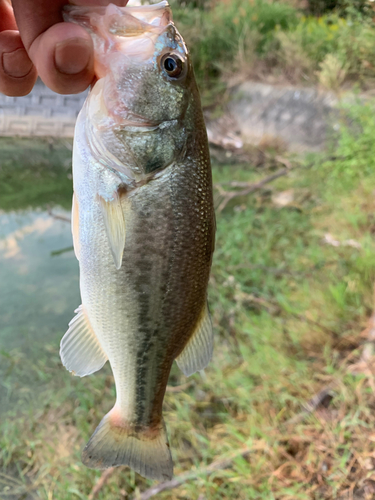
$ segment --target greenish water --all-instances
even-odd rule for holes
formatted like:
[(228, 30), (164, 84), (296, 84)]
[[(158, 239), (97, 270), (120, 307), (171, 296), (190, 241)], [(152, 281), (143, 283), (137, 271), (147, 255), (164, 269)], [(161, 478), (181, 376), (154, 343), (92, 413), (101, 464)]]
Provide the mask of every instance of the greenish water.
[(69, 222), (52, 217), (48, 211), (70, 218), (69, 208), (72, 194), (71, 165), (71, 149), (69, 143), (54, 143), (38, 140), (0, 139), (0, 412), (17, 408), (26, 401), (34, 400), (51, 381), (44, 367), (53, 364), (55, 368), (59, 362), (58, 355), (59, 342), (74, 314), (74, 309), (80, 304), (78, 276), (78, 264), (72, 249), (72, 239)]
[[(59, 254), (60, 249), (70, 249), (72, 242), (70, 223), (56, 219), (44, 211), (31, 209), (24, 211), (0, 212), (0, 350), (2, 360), (22, 359), (35, 360), (44, 355), (41, 351), (50, 348), (55, 351), (71, 317), (75, 308), (79, 305), (78, 265), (72, 249)], [(7, 365), (7, 373), (2, 372), (1, 365), (10, 363), (1, 363), (0, 368), (0, 408), (4, 409), (10, 399), (14, 403), (19, 399), (14, 391), (19, 372)], [(32, 377), (23, 381), (23, 387), (19, 387), (22, 394), (27, 389), (31, 398), (33, 390), (39, 391)], [(64, 212), (60, 209), (59, 213), (69, 216), (69, 212)]]

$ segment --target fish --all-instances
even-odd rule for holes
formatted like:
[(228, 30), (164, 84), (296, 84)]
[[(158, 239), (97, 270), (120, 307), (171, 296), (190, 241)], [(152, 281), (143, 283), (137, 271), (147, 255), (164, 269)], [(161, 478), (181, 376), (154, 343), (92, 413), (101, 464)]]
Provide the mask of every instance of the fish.
[(93, 38), (96, 78), (76, 122), (73, 150), (73, 180), (72, 231), (75, 254), (79, 262), (81, 303), (61, 342), (60, 354), (63, 365), (76, 376), (82, 377), (98, 372), (108, 360), (114, 376), (116, 399), (114, 406), (101, 421), (82, 452), (82, 463), (88, 467), (102, 469), (125, 464), (147, 479), (168, 480), (173, 476), (173, 463), (162, 411), (163, 400), (173, 360), (186, 376), (204, 369), (212, 358), (213, 346), (212, 323), (207, 303), (207, 290), (215, 241), (215, 222), (209, 149), (199, 93), (189, 52), (182, 37), (173, 23), (171, 10), (166, 0), (153, 5), (118, 7), (112, 4), (105, 7), (90, 7), (69, 6), (64, 9), (64, 20), (84, 26)]

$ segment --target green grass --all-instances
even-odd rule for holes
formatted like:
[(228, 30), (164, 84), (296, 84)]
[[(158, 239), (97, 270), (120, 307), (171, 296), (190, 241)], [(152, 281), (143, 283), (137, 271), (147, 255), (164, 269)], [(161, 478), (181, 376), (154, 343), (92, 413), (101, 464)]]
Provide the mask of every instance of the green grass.
[[(164, 411), (177, 475), (194, 470), (198, 476), (175, 489), (157, 495), (160, 500), (196, 499), (337, 499), (352, 489), (363, 499), (375, 478), (373, 455), (375, 391), (371, 358), (363, 366), (359, 363), (366, 337), (362, 333), (373, 310), (373, 286), (375, 279), (375, 197), (375, 118), (371, 107), (355, 106), (350, 112), (350, 127), (344, 125), (327, 161), (323, 155), (307, 159), (298, 168), (249, 197), (234, 199), (217, 218), (217, 239), (209, 295), (216, 339), (214, 356), (203, 377), (197, 374), (187, 380), (174, 365), (169, 384), (182, 387), (176, 392), (166, 392)], [(80, 450), (102, 417), (112, 406), (114, 399), (113, 379), (108, 367), (95, 375), (82, 379), (72, 377), (61, 367), (57, 344), (39, 346), (38, 361), (24, 357), (21, 350), (3, 354), (1, 361), (2, 383), (6, 383), (9, 391), (18, 391), (23, 402), (0, 420), (0, 499), (7, 499), (11, 490), (28, 491), (38, 499), (86, 499), (101, 472), (86, 469), (80, 462)], [(114, 498), (132, 498), (152, 484), (126, 468), (119, 468), (109, 479), (97, 496), (99, 500)], [(270, 172), (247, 165), (214, 167), (214, 181), (222, 183), (238, 180), (258, 181)], [(329, 384), (334, 384), (334, 398), (327, 408), (322, 407), (296, 422), (292, 420), (313, 395)], [(246, 457), (237, 456), (228, 468), (205, 474), (201, 471), (214, 461), (225, 458), (248, 447), (251, 451)], [(338, 241), (355, 240), (361, 247), (327, 245), (322, 239), (328, 232)], [(39, 389), (37, 394), (26, 396), (22, 392), (22, 379), (32, 377)], [(275, 202), (277, 193), (293, 189), (294, 200), (282, 208)], [(4, 483), (11, 489), (1, 491)]]

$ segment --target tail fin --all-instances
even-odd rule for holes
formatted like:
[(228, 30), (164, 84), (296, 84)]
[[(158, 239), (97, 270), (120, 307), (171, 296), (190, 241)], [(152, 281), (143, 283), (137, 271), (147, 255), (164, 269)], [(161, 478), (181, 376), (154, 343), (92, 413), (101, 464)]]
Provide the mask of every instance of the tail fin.
[(157, 429), (145, 429), (138, 431), (120, 420), (115, 406), (102, 420), (82, 452), (82, 463), (90, 468), (104, 469), (115, 466), (127, 465), (144, 477), (150, 479), (165, 480), (173, 478), (173, 464), (164, 422), (162, 419), (161, 426)]

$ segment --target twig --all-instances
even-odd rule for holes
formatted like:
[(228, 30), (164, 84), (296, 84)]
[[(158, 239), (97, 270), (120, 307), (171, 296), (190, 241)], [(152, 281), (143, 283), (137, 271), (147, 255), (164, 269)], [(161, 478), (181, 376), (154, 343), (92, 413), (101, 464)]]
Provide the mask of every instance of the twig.
[(57, 215), (53, 213), (51, 208), (48, 208), (48, 214), (55, 219), (64, 221), (65, 222), (71, 223), (71, 219), (68, 217), (61, 215)]
[(191, 387), (194, 383), (193, 381), (177, 386), (173, 386), (167, 385), (166, 392), (177, 393), (185, 390)]
[(73, 251), (74, 249), (74, 247), (72, 246), (57, 250), (55, 251), (51, 251), (51, 256), (58, 256), (67, 252)]
[[(348, 369), (351, 373), (362, 374), (366, 375), (368, 379), (368, 382), (374, 394), (375, 394), (375, 386), (374, 355), (375, 333), (375, 311), (374, 311), (368, 322), (367, 328), (361, 333), (361, 337), (365, 336), (366, 340), (360, 359), (356, 363), (349, 365)], [(373, 295), (375, 300), (375, 284), (374, 289)]]
[[(266, 177), (257, 183), (247, 184), (247, 187), (245, 189), (238, 191), (229, 191), (229, 192), (219, 189), (224, 197), (223, 201), (222, 201), (217, 209), (217, 213), (220, 213), (226, 206), (229, 201), (235, 197), (241, 196), (245, 196), (260, 189), (265, 185), (282, 176), (286, 175), (290, 172), (290, 168), (284, 168), (280, 169), (271, 175)], [(216, 185), (215, 187), (220, 188)]]
[(247, 301), (255, 303), (266, 308), (271, 314), (273, 310), (280, 311), (280, 310), (298, 319), (299, 320), (315, 326), (335, 338), (339, 335), (333, 330), (323, 325), (318, 322), (308, 318), (301, 314), (295, 313), (285, 308), (282, 303), (276, 300), (270, 298), (266, 299), (262, 297), (257, 297), (252, 294), (244, 293), (240, 287), (235, 296), (236, 301)]
[(290, 170), (294, 168), (291, 162), (285, 158), (282, 157), (277, 155), (274, 159), (279, 163), (282, 165), (283, 165), (288, 169)]
[[(218, 189), (222, 186), (228, 186), (238, 188), (245, 188), (249, 186), (250, 185), (249, 182), (245, 181), (230, 181), (226, 182), (220, 183), (215, 183), (214, 186), (215, 187), (219, 190), (221, 189)], [(224, 190), (221, 191), (225, 192)]]
[(246, 293), (239, 289), (235, 295), (235, 301), (241, 303), (248, 302), (252, 303), (257, 304), (265, 308), (270, 314), (274, 314), (281, 309), (280, 305), (275, 301), (265, 299), (261, 297), (256, 297), (255, 295)]
[(302, 422), (305, 418), (313, 413), (321, 406), (328, 406), (330, 402), (333, 398), (333, 390), (336, 384), (330, 384), (324, 388), (316, 394), (303, 406), (303, 410), (299, 413), (290, 419), (285, 422), (286, 425), (290, 424), (294, 424)]
[(277, 268), (269, 267), (264, 265), (256, 264), (238, 264), (240, 265), (229, 266), (228, 269), (232, 271), (240, 270), (245, 269), (262, 270), (275, 275), (278, 276), (286, 275), (293, 276), (302, 276), (306, 273), (298, 272), (294, 272), (284, 268)]
[(110, 478), (114, 473), (116, 469), (115, 466), (104, 471), (100, 477), (96, 484), (92, 489), (88, 497), (88, 500), (94, 500), (97, 496), (98, 494), (108, 481)]
[(330, 335), (334, 338), (338, 338), (338, 336), (337, 332), (325, 326), (318, 322), (308, 318), (307, 317), (300, 314), (289, 311), (283, 308), (281, 304), (279, 304), (282, 309), (287, 313), (296, 318), (307, 323), (315, 326)]
[(291, 169), (293, 168), (292, 163), (287, 159), (279, 155), (273, 156), (269, 154), (264, 150), (260, 148), (255, 146), (255, 149), (261, 153), (266, 159), (272, 162), (276, 162), (280, 164), (285, 166), (286, 168)]
[(153, 497), (164, 491), (176, 488), (188, 480), (195, 480), (204, 474), (209, 474), (215, 471), (225, 469), (231, 466), (234, 460), (239, 457), (245, 457), (252, 451), (249, 447), (241, 450), (237, 450), (232, 453), (230, 457), (223, 459), (218, 459), (205, 468), (178, 476), (171, 480), (161, 483), (146, 490), (138, 496), (134, 496), (132, 500), (148, 500)]
[(285, 275), (298, 277), (307, 276), (305, 277), (311, 276), (314, 271), (318, 271), (323, 268), (331, 265), (336, 263), (338, 261), (333, 260), (329, 261), (323, 262), (318, 263), (304, 271), (294, 271), (287, 268), (277, 268), (269, 267), (265, 265), (257, 264), (241, 264), (230, 266), (229, 265), (228, 270), (233, 271), (245, 269), (263, 270), (269, 273), (273, 274), (277, 276), (281, 276)]

